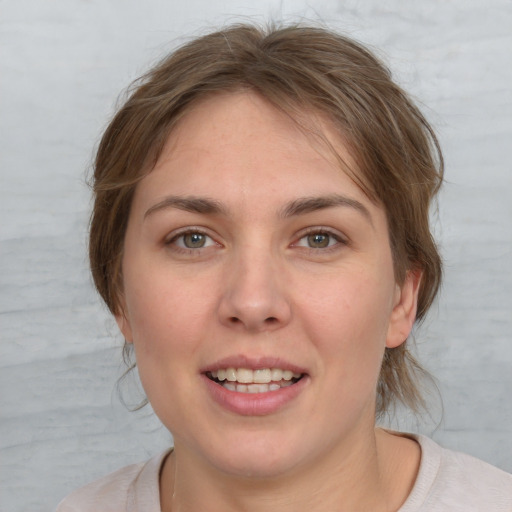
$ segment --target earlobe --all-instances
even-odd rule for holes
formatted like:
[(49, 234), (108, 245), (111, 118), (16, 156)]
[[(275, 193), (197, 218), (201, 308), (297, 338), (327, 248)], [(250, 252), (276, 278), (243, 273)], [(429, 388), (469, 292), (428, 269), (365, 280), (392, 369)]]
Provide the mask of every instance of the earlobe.
[(388, 329), (388, 335), (386, 341), (386, 348), (395, 348), (405, 342), (409, 335), (415, 322), (416, 316), (419, 288), (422, 276), (422, 272), (418, 270), (416, 271), (411, 270), (407, 272), (403, 285), (397, 289), (397, 299), (393, 308)]

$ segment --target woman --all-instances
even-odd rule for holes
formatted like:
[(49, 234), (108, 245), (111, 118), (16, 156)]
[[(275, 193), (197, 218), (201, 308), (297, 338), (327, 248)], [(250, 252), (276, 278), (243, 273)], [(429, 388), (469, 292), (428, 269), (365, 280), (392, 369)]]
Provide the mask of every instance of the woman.
[(319, 28), (293, 27), (266, 30), (240, 24), (198, 39), (177, 50), (144, 77), (106, 130), (97, 154), (94, 181), (95, 202), (90, 233), (90, 260), (95, 283), (129, 345), (134, 347), (138, 370), (150, 404), (174, 438), (174, 449), (147, 462), (123, 469), (70, 495), (57, 510), (147, 511), (312, 510), (319, 511), (503, 511), (512, 509), (512, 476), (471, 457), (444, 450), (426, 438), (375, 429), (375, 420), (398, 400), (415, 409), (423, 405), (416, 378), (421, 369), (407, 350), (407, 339), (415, 322), (422, 319), (435, 297), (441, 278), (441, 262), (428, 225), (429, 207), (442, 182), (442, 157), (435, 135), (425, 119), (373, 55), (353, 41)]

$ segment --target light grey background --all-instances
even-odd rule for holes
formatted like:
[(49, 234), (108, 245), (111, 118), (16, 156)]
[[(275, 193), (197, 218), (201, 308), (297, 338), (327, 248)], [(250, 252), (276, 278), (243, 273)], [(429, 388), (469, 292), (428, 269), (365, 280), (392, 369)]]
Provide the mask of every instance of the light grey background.
[[(444, 445), (471, 453), (512, 472), (512, 170), (510, 150), (512, 138), (512, 4), (511, 0), (347, 1), (340, 0), (178, 1), (148, 0), (0, 0), (0, 389), (1, 397), (0, 456), (1, 472), (0, 509), (5, 512), (53, 510), (60, 498), (79, 485), (128, 463), (143, 459), (169, 445), (171, 439), (148, 409), (132, 414), (119, 403), (114, 386), (122, 371), (119, 335), (92, 289), (86, 262), (86, 230), (90, 203), (85, 178), (96, 142), (114, 108), (119, 91), (160, 57), (187, 37), (229, 21), (278, 19), (319, 20), (376, 47), (395, 72), (396, 78), (425, 106), (424, 111), (438, 130), (446, 155), (447, 178), (435, 224), (446, 265), (446, 278), (440, 301), (417, 337), (422, 358), (438, 379), (444, 402), (444, 416), (437, 430), (438, 406), (431, 419), (419, 427)], [(407, 429), (416, 427), (407, 415), (398, 422)], [(134, 401), (138, 393), (128, 391)]]

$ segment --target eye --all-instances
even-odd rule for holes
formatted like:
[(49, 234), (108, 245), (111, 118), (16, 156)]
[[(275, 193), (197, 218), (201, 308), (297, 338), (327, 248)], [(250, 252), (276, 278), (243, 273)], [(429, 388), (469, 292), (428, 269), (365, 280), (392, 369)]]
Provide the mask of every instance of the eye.
[(178, 234), (171, 239), (167, 244), (172, 244), (182, 249), (199, 249), (215, 245), (215, 243), (212, 238), (205, 234), (199, 231), (190, 231)]
[(344, 242), (340, 236), (330, 232), (322, 230), (311, 232), (304, 236), (299, 239), (295, 245), (300, 247), (304, 247), (312, 249), (324, 249), (332, 247)]

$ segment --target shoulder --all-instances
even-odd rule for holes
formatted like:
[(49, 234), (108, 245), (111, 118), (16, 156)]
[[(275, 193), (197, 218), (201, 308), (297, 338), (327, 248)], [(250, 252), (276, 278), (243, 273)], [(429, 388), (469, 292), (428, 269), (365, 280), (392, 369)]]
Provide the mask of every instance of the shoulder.
[(160, 512), (159, 483), (159, 473), (163, 461), (169, 452), (164, 452), (147, 461), (127, 466), (121, 469), (72, 492), (58, 506), (56, 512), (96, 512), (100, 510), (104, 512), (129, 512), (139, 510), (137, 503), (144, 502), (146, 512)]
[(423, 436), (413, 436), (420, 444), (422, 451), (420, 467), (416, 482), (410, 496), (399, 512), (428, 511), (448, 511), (452, 512), (461, 511), (468, 512), (485, 510), (487, 512), (512, 512), (512, 475), (503, 471), (469, 455), (442, 448), (433, 441)]

